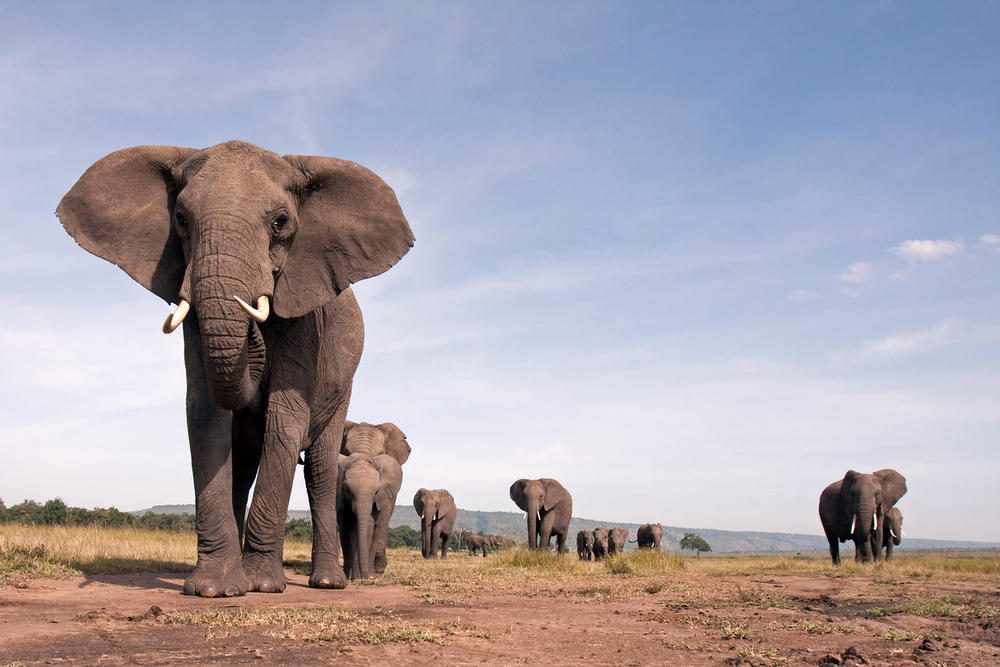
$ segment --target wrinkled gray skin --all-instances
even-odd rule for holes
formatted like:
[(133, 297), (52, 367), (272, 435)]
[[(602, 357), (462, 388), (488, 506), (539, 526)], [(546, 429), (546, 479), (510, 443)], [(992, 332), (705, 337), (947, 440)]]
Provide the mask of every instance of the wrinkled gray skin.
[(608, 551), (609, 555), (621, 554), (625, 554), (625, 545), (628, 535), (628, 531), (622, 528), (616, 528), (611, 529), (609, 532), (608, 543)]
[(648, 548), (657, 550), (661, 550), (662, 530), (662, 525), (659, 523), (649, 523), (641, 525), (637, 530), (637, 545), (639, 549)]
[(465, 536), (466, 545), (469, 550), (470, 555), (475, 555), (476, 551), (480, 550), (484, 558), (486, 557), (488, 548), (491, 546), (483, 535), (473, 534), (469, 534)]
[(578, 555), (580, 560), (590, 560), (593, 558), (594, 538), (592, 531), (580, 530), (577, 535), (577, 545)]
[(349, 456), (353, 454), (364, 454), (372, 458), (373, 463), (379, 474), (380, 491), (385, 497), (385, 508), (375, 514), (371, 551), (373, 559), (372, 568), (375, 573), (380, 574), (384, 572), (387, 564), (386, 547), (390, 520), (402, 482), (402, 465), (406, 463), (411, 453), (411, 448), (404, 433), (394, 424), (388, 422), (376, 425), (364, 422), (356, 424), (348, 420), (345, 425), (341, 454)]
[(883, 469), (869, 475), (849, 470), (842, 479), (828, 485), (821, 494), (819, 505), (820, 518), (828, 540), (831, 557), (834, 564), (840, 564), (839, 543), (852, 539), (855, 544), (855, 560), (862, 562), (869, 562), (881, 557), (882, 541), (881, 525), (886, 511), (893, 506), (906, 491), (905, 478), (893, 469)]
[(558, 481), (549, 478), (529, 479), (522, 478), (512, 484), (509, 493), (515, 504), (527, 514), (527, 524), (529, 549), (549, 550), (551, 538), (554, 534), (557, 539), (557, 554), (563, 554), (572, 513), (572, 499), (569, 493)]
[[(304, 449), (314, 533), (310, 586), (340, 589), (347, 584), (337, 556), (339, 551), (335, 505), (338, 455), (355, 370), (364, 344), (361, 314), (348, 285), (389, 269), (412, 246), (413, 236), (391, 189), (373, 173), (357, 164), (333, 158), (278, 155), (244, 142), (232, 141), (201, 150), (166, 146), (142, 146), (114, 152), (91, 166), (61, 201), (55, 213), (81, 247), (116, 264), (140, 284), (168, 302), (192, 304), (183, 326), (187, 383), (187, 422), (195, 490), (198, 560), (182, 591), (207, 597), (241, 595), (249, 591), (281, 592), (286, 584), (282, 564), (283, 531), (296, 460)], [(268, 296), (271, 314), (263, 323), (255, 322), (233, 297), (254, 305)], [(244, 532), (248, 494), (256, 476), (257, 481)]]
[(885, 548), (885, 553), (884, 557), (887, 561), (892, 558), (894, 547), (900, 545), (902, 537), (902, 526), (903, 518), (900, 510), (895, 507), (891, 507), (885, 514), (885, 518), (883, 524), (883, 544)]
[(421, 487), (414, 496), (413, 502), (416, 513), (421, 517), (421, 550), (424, 558), (436, 558), (436, 553), (440, 548), (441, 558), (446, 558), (447, 545), (457, 514), (457, 507), (452, 496), (447, 490), (442, 489), (430, 490)]
[(600, 561), (605, 559), (609, 552), (609, 529), (602, 527), (592, 530), (593, 542), (593, 556), (595, 561)]

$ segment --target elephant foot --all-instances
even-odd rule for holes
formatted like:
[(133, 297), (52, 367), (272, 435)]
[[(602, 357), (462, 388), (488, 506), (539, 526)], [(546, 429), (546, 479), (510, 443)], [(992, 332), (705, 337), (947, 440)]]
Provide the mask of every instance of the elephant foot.
[(374, 563), (374, 569), (375, 573), (380, 574), (384, 573), (387, 566), (387, 556), (385, 552), (377, 552), (375, 556)]
[(344, 571), (335, 559), (329, 563), (314, 563), (308, 585), (313, 588), (326, 589), (344, 589), (347, 585), (347, 580)]
[(199, 564), (185, 581), (183, 591), (184, 595), (197, 595), (203, 597), (229, 597), (245, 595), (251, 588), (251, 583), (245, 572), (240, 559), (235, 558), (205, 565)]
[(250, 552), (243, 555), (243, 568), (250, 582), (250, 591), (269, 593), (280, 593), (284, 591), (286, 586), (286, 580), (280, 557), (280, 552), (271, 553), (259, 552)]

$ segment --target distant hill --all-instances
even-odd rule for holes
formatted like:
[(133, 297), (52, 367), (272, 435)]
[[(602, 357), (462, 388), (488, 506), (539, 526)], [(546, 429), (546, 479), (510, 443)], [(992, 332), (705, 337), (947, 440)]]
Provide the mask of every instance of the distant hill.
[[(745, 553), (826, 552), (828, 548), (826, 538), (821, 535), (744, 531), (730, 531), (711, 529), (664, 526), (663, 549), (671, 551), (680, 551), (679, 542), (685, 532), (693, 532), (705, 539), (716, 553)], [(500, 535), (526, 541), (526, 520), (521, 512), (479, 511), (459, 509), (454, 529)], [(904, 538), (900, 550), (1000, 550), (1000, 542), (983, 542)], [(575, 551), (575, 535), (580, 530), (591, 530), (599, 526), (624, 528), (629, 531), (629, 539), (634, 539), (639, 524), (606, 522), (575, 517), (571, 520), (569, 546)], [(419, 530), (420, 520), (412, 505), (397, 505), (390, 522), (392, 527), (403, 525)], [(194, 505), (160, 505), (131, 513), (140, 515), (148, 511), (156, 513), (194, 513)], [(288, 518), (310, 518), (309, 510), (289, 510)], [(848, 542), (841, 545), (842, 552), (853, 552), (853, 544)]]

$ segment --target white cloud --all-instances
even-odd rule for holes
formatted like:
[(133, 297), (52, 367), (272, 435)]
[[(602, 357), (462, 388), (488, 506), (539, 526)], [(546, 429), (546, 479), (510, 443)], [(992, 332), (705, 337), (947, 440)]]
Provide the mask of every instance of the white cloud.
[(839, 274), (838, 278), (843, 282), (857, 284), (868, 282), (874, 277), (875, 271), (875, 265), (868, 262), (857, 262), (852, 264)]
[(802, 303), (815, 300), (819, 298), (820, 294), (814, 291), (806, 289), (799, 289), (793, 291), (787, 295), (787, 299), (798, 303)]
[(936, 261), (947, 257), (956, 255), (962, 252), (964, 245), (961, 241), (935, 240), (907, 240), (891, 248), (887, 251), (910, 261)]
[(989, 249), (994, 251), (1000, 253), (1000, 235), (990, 233), (982, 235), (979, 239), (980, 244), (985, 246)]
[(958, 323), (953, 320), (945, 320), (934, 327), (926, 330), (892, 335), (880, 340), (866, 342), (857, 356), (857, 360), (862, 361), (897, 358), (923, 353), (930, 350), (955, 344), (963, 340), (963, 333)]

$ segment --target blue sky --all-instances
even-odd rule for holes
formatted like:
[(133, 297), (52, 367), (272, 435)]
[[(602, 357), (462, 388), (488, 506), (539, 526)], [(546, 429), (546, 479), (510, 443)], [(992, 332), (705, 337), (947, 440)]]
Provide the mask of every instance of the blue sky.
[[(73, 505), (129, 508), (194, 501), (184, 425), (182, 338), (158, 333), (169, 307), (114, 267), (77, 247), (52, 214), (59, 199), (91, 163), (113, 150), (142, 143), (202, 147), (238, 137), (277, 152), (337, 156), (365, 164), (393, 185), (417, 238), (415, 248), (390, 272), (355, 286), (367, 327), (366, 351), (355, 379), (352, 419), (400, 424), (414, 447), (399, 498), (405, 503), (419, 486), (447, 488), (468, 509), (515, 510), (506, 490), (517, 477), (556, 476), (573, 494), (577, 516), (727, 529), (822, 533), (815, 510), (821, 488), (847, 471), (895, 467), (908, 478), (910, 492), (899, 502), (912, 537), (1000, 540), (1000, 447), (1000, 48), (998, 3), (597, 3), (302, 3), (294, 13), (254, 3), (124, 3), (6, 4), (0, 11), (0, 200), (5, 208), (0, 295), (8, 310), (0, 337), (7, 354), (0, 391), (0, 497), (7, 503), (60, 496)], [(300, 478), (290, 506), (307, 505)]]

